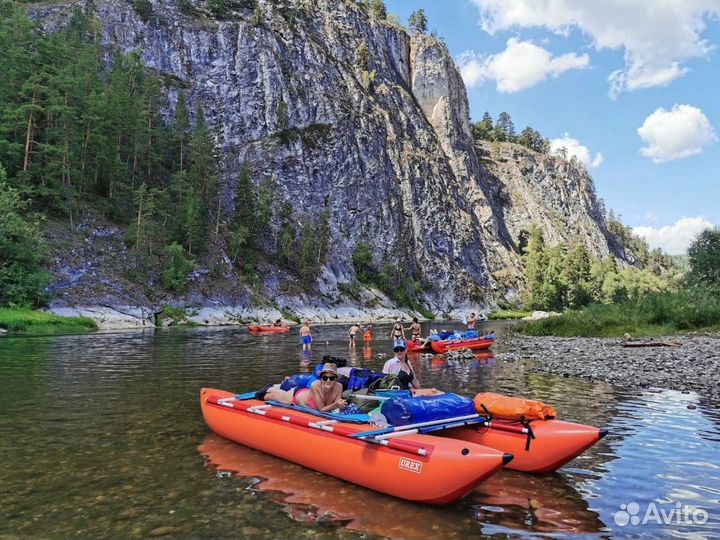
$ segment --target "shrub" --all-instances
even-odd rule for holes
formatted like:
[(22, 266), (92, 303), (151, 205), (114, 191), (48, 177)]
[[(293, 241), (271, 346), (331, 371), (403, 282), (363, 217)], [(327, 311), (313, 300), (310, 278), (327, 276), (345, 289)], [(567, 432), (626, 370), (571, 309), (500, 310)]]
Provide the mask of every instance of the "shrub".
[(183, 292), (187, 290), (188, 282), (187, 276), (194, 267), (194, 262), (189, 260), (183, 247), (179, 244), (175, 242), (165, 248), (166, 265), (162, 273), (162, 281), (163, 285), (167, 290), (175, 292)]

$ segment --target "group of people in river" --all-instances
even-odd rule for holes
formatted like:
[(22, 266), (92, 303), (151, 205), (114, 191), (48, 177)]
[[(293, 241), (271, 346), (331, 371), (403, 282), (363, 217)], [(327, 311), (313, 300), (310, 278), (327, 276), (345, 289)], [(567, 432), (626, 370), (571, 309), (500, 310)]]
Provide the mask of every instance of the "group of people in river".
[[(308, 407), (323, 412), (342, 410), (347, 406), (347, 402), (343, 397), (343, 385), (338, 381), (339, 377), (338, 366), (331, 362), (325, 362), (316, 379), (308, 386), (296, 387), (285, 391), (279, 384), (269, 385), (257, 394), (257, 398)], [(414, 395), (433, 395), (440, 392), (435, 389), (423, 389), (418, 376), (408, 359), (406, 332), (409, 332), (411, 341), (422, 344), (422, 328), (417, 317), (413, 317), (411, 325), (405, 328), (401, 317), (393, 324), (390, 335), (393, 341), (393, 356), (384, 363), (382, 373), (386, 375), (396, 375), (401, 390), (408, 390)], [(365, 345), (369, 347), (373, 338), (372, 324), (362, 324), (354, 322), (349, 331), (348, 340), (349, 349), (354, 349), (358, 335), (362, 335)], [(312, 345), (312, 332), (310, 326), (310, 321), (306, 319), (300, 327), (299, 334), (303, 350), (309, 352)], [(485, 318), (478, 319), (475, 313), (471, 313), (465, 320), (468, 330), (474, 330), (477, 323)], [(273, 325), (282, 327), (282, 322), (279, 318)], [(437, 334), (439, 330), (431, 329), (430, 335)], [(340, 368), (349, 370), (353, 368)]]
[[(284, 390), (281, 384), (269, 385), (255, 395), (258, 399), (269, 400), (311, 408), (321, 412), (328, 412), (345, 409), (348, 403), (343, 397), (343, 385), (338, 381), (339, 377), (338, 367), (335, 363), (325, 362), (317, 375), (317, 379), (308, 386), (301, 386)], [(386, 361), (382, 369), (383, 375), (396, 375), (401, 390), (408, 390), (414, 395), (433, 395), (440, 392), (435, 389), (423, 389), (417, 375), (407, 357), (407, 345), (404, 339), (400, 338), (393, 342), (393, 357)], [(350, 370), (354, 368), (339, 368)]]
[[(410, 339), (416, 343), (421, 342), (422, 328), (417, 317), (414, 317), (409, 327), (404, 326), (401, 318), (397, 318), (395, 323), (392, 328), (390, 337), (394, 340), (402, 339), (407, 340), (406, 332), (410, 332)], [(369, 346), (372, 342), (373, 338), (373, 329), (372, 324), (368, 323), (363, 324), (356, 322), (349, 328), (348, 341), (348, 345), (351, 349), (355, 348), (358, 335), (362, 335), (365, 346)], [(312, 332), (310, 326), (310, 321), (306, 319), (300, 327), (299, 333), (303, 351), (310, 351), (312, 346)], [(473, 311), (465, 320), (467, 325), (467, 330), (474, 330), (477, 322), (486, 320), (484, 315), (481, 315), (479, 319)], [(281, 319), (277, 319), (271, 326), (282, 327), (283, 324)], [(431, 328), (430, 335), (437, 333), (437, 330)]]

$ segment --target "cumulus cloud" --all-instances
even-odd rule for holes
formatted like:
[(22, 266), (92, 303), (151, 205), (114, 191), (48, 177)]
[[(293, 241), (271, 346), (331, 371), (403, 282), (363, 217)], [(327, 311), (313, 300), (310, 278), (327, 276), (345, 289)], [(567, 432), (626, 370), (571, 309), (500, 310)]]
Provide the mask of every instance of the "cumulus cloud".
[(595, 49), (621, 49), (624, 54), (624, 67), (610, 74), (608, 80), (611, 97), (616, 97), (621, 92), (666, 85), (689, 71), (683, 63), (690, 59), (706, 57), (713, 47), (702, 35), (708, 19), (720, 16), (720, 3), (716, 0), (666, 0), (659, 2), (652, 0), (607, 0), (600, 2), (581, 0), (472, 0), (480, 9), (480, 25), (490, 34), (514, 28), (544, 27), (560, 35), (567, 35), (575, 28), (589, 36)]
[(675, 255), (684, 254), (695, 238), (699, 233), (708, 228), (714, 228), (713, 224), (702, 216), (689, 218), (684, 217), (677, 221), (675, 224), (658, 228), (644, 226), (636, 227), (632, 230), (635, 234), (645, 239), (651, 248), (659, 248), (671, 255)]
[(651, 158), (654, 163), (659, 163), (681, 159), (698, 154), (707, 146), (718, 140), (712, 126), (707, 118), (699, 108), (688, 105), (681, 105), (675, 104), (670, 112), (661, 107), (646, 118), (642, 126), (636, 130), (646, 146), (641, 149), (642, 155)]
[(459, 56), (457, 60), (463, 79), (468, 87), (472, 87), (482, 83), (487, 80), (495, 81), (498, 92), (513, 93), (534, 86), (543, 81), (549, 76), (556, 77), (565, 72), (574, 69), (583, 69), (589, 65), (589, 58), (587, 54), (580, 55), (569, 53), (554, 57), (549, 51), (535, 44), (531, 41), (521, 41), (515, 38), (510, 38), (507, 42), (505, 50), (497, 54), (483, 57), (478, 56), (474, 51), (466, 51)]
[(578, 161), (584, 164), (586, 168), (594, 168), (599, 166), (603, 161), (603, 155), (598, 151), (593, 159), (589, 148), (581, 144), (578, 140), (573, 138), (566, 132), (563, 137), (554, 139), (550, 141), (550, 153), (557, 154), (561, 153), (561, 149), (564, 148), (568, 158), (575, 156)]

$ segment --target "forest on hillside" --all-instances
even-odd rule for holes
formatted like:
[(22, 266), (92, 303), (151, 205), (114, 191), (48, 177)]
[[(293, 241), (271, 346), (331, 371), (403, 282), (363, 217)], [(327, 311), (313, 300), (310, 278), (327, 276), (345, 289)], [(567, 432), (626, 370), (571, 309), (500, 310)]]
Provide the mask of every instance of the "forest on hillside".
[[(33, 238), (35, 257), (15, 261), (1, 272), (0, 305), (41, 305), (46, 301), (40, 285), (49, 281), (39, 266), (43, 251), (39, 228), (42, 220), (64, 221), (71, 232), (84, 211), (98, 212), (106, 219), (125, 226), (134, 269), (130, 278), (180, 293), (187, 287), (187, 275), (211, 244), (221, 244), (249, 283), (259, 280), (253, 261), (266, 252), (307, 285), (314, 279), (327, 251), (328, 213), (320, 212), (318, 218), (294, 215), (291, 204), (274, 204), (272, 182), (268, 179), (253, 180), (251, 171), (244, 166), (229, 197), (235, 205), (230, 212), (223, 204), (217, 150), (217, 130), (207, 124), (202, 106), (189, 111), (184, 96), (184, 83), (147, 70), (136, 53), (126, 55), (101, 50), (99, 22), (89, 12), (76, 8), (67, 27), (45, 36), (20, 6), (7, 0), (1, 0), (0, 13), (0, 125), (0, 181), (10, 195), (3, 200), (9, 216), (30, 215), (21, 221), (30, 233), (13, 236)], [(270, 227), (272, 211), (277, 213), (281, 233), (275, 238)], [(176, 89), (178, 98), (172, 109), (166, 101), (168, 88)], [(163, 118), (163, 111), (174, 110), (173, 118)]]

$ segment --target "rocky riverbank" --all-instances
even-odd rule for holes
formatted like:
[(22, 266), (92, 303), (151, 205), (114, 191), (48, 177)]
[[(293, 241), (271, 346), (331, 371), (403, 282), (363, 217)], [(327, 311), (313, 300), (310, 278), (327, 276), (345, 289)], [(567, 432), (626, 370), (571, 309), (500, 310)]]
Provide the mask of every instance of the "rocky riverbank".
[[(280, 319), (286, 324), (291, 325), (303, 319), (309, 319), (313, 324), (365, 322), (389, 322), (401, 317), (406, 323), (415, 316), (423, 320), (422, 314), (389, 305), (371, 308), (348, 304), (333, 307), (319, 306), (304, 306), (299, 304), (285, 309), (237, 306), (207, 306), (176, 308), (175, 312), (184, 312), (181, 323), (190, 323), (202, 326), (242, 325), (254, 322), (267, 323)], [(161, 326), (168, 326), (175, 323), (161, 308), (109, 305), (90, 305), (92, 306), (52, 307), (46, 310), (53, 314), (66, 317), (87, 317), (93, 319), (101, 330), (152, 328), (156, 326), (156, 316)], [(448, 317), (460, 320), (463, 314), (479, 308), (470, 307), (461, 312), (453, 312)]]
[(505, 336), (502, 342), (505, 352), (497, 354), (497, 358), (505, 361), (532, 360), (534, 371), (555, 373), (628, 388), (661, 388), (682, 391), (695, 391), (716, 406), (720, 406), (720, 333), (665, 337), (663, 340), (680, 342), (680, 347), (623, 347), (622, 340), (610, 338), (567, 338), (514, 335)]

